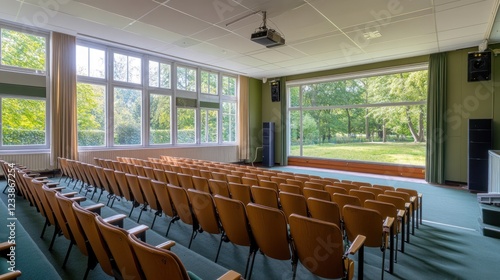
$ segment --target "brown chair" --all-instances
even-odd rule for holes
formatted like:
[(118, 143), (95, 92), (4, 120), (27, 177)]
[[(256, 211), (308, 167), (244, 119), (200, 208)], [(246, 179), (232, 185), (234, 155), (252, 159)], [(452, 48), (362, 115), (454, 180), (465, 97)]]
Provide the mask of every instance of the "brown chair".
[(286, 184), (286, 178), (284, 178), (276, 176), (271, 176), (270, 179), (270, 181), (276, 182), (278, 185), (282, 184)]
[[(96, 223), (96, 219), (97, 213), (84, 208), (77, 203), (73, 203), (72, 207), (77, 218), (85, 234), (95, 256), (103, 271), (110, 276), (119, 276), (120, 274), (106, 244)], [(123, 214), (119, 214), (109, 217), (102, 219), (108, 223), (123, 227), (123, 221), (127, 216)]]
[[(361, 204), (358, 197), (354, 196), (336, 193), (332, 196), (332, 201), (338, 204), (339, 208), (340, 209), (344, 209), (342, 208), (346, 205), (350, 205), (361, 206)], [(342, 211), (341, 214), (342, 216)]]
[(205, 192), (210, 193), (209, 182), (208, 184), (208, 179), (207, 179), (203, 177), (196, 176), (192, 176), (192, 180), (194, 188), (197, 190), (199, 190)]
[(357, 186), (352, 184), (341, 182), (335, 182), (337, 183), (333, 183), (332, 186), (340, 187), (344, 188), (348, 193), (351, 189), (359, 189), (359, 186)]
[(292, 244), (288, 234), (287, 223), (284, 213), (278, 209), (254, 203), (249, 203), (246, 207), (247, 214), (251, 229), (257, 244), (261, 252), (265, 255), (272, 258), (280, 260), (292, 260), (292, 268), (293, 278), (295, 278), (297, 263), (297, 258)]
[(138, 204), (134, 203), (135, 199), (133, 194), (128, 183), (127, 176), (126, 178), (126, 173), (119, 171), (115, 171), (114, 173), (116, 181), (117, 184), (120, 189), (120, 191), (125, 199), (132, 202), (132, 206), (130, 211), (129, 213), (129, 217), (131, 216), (132, 212), (135, 207), (139, 206)]
[[(123, 175), (123, 179), (126, 181), (125, 176), (124, 178), (125, 173), (118, 171), (114, 171), (113, 169), (105, 168), (104, 167), (103, 172), (109, 184), (109, 186), (113, 193), (114, 197), (110, 207), (112, 207), (117, 197), (119, 201), (121, 196), (121, 198), (123, 198), (127, 199), (125, 195), (130, 196), (129, 192), (126, 194), (122, 193), (122, 189), (120, 186), (116, 177), (116, 173), (119, 172)], [(98, 173), (99, 175), (99, 170)]]
[(279, 195), (281, 206), (287, 220), (288, 222), (288, 217), (292, 214), (296, 214), (304, 216), (308, 216), (308, 212), (307, 203), (305, 197), (301, 195), (297, 194), (290, 193), (284, 192), (280, 192)]
[(278, 186), (279, 185), (275, 182), (263, 180), (260, 180), (258, 186), (263, 187), (269, 188), (275, 190), (277, 192), (279, 191)]
[(229, 183), (233, 182), (231, 183), (241, 183), (241, 177), (234, 175), (226, 175), (227, 182)]
[(308, 181), (315, 183), (321, 184), (323, 187), (323, 188), (328, 185), (331, 185), (332, 183), (331, 181), (321, 178), (322, 179), (318, 178), (310, 178), (310, 180)]
[(412, 228), (411, 234), (414, 235), (415, 223), (416, 221), (415, 216), (416, 208), (414, 208), (416, 199), (418, 198), (410, 196), (411, 195), (406, 192), (394, 191), (385, 191), (384, 194), (392, 196), (394, 196), (402, 198), (405, 200), (405, 208), (407, 212), (408, 218), (407, 222), (410, 223), (411, 221), (411, 230)]
[(151, 229), (153, 229), (155, 222), (156, 218), (162, 214), (162, 209), (154, 190), (151, 181), (152, 180), (148, 177), (137, 176), (138, 180), (143, 194), (147, 204), (151, 210), (155, 210), (154, 217), (151, 225)]
[(359, 187), (363, 186), (366, 187), (372, 187), (372, 184), (368, 182), (354, 181), (353, 181), (350, 183)]
[[(394, 220), (390, 233), (390, 249), (391, 247), (390, 255), (391, 253), (390, 259), (394, 259), (394, 262), (397, 262), (397, 255), (399, 239), (399, 234), (402, 223), (402, 218), (404, 214), (404, 210), (398, 210), (393, 204), (375, 200), (366, 200), (364, 207), (370, 209), (376, 210), (380, 213), (382, 217), (392, 217)], [(391, 266), (389, 271), (392, 273), (393, 271), (393, 266)], [(394, 236), (396, 237), (395, 247), (394, 245)], [(395, 251), (395, 255), (393, 255)]]
[[(140, 240), (135, 235), (129, 234), (128, 237), (128, 241), (134, 252), (141, 269), (144, 275), (145, 279), (152, 280), (161, 280), (166, 279), (167, 275), (169, 280), (189, 280), (191, 279), (182, 262), (175, 254), (167, 249), (169, 245), (164, 243), (154, 246)], [(234, 271), (229, 271), (217, 279), (219, 280), (236, 280), (240, 279), (240, 275)], [(196, 278), (200, 278), (195, 275), (191, 273)]]
[(230, 194), (228, 185), (227, 181), (218, 180), (212, 179), (210, 179), (209, 182), (209, 186), (211, 194), (214, 195), (218, 194), (226, 197), (230, 197)]
[(325, 200), (327, 201), (331, 201), (331, 196), (327, 191), (309, 188), (307, 188), (305, 187), (302, 191), (306, 199), (310, 197), (312, 197)]
[[(138, 217), (136, 222), (139, 223), (142, 213), (146, 211), (148, 204), (145, 197), (142, 189), (140, 185), (139, 180), (137, 175), (130, 174), (126, 174), (126, 178), (128, 183), (128, 185), (133, 195), (134, 199), (132, 205), (132, 210), (136, 207), (138, 207), (141, 205)], [(130, 216), (132, 212), (133, 211), (131, 211), (129, 215), (130, 218)]]
[(231, 193), (231, 198), (235, 199), (240, 201), (245, 205), (251, 202), (252, 202), (251, 186), (247, 185), (234, 183), (229, 183), (228, 185), (230, 193)]
[(220, 172), (213, 172), (212, 175), (212, 179), (222, 181), (226, 181), (227, 183), (227, 174)]
[(190, 189), (194, 189), (194, 186), (192, 180), (192, 175), (188, 174), (178, 173), (177, 176), (178, 180), (180, 185), (178, 186), (185, 188), (186, 190)]
[[(352, 279), (354, 274), (354, 261), (346, 257), (350, 254), (354, 254), (363, 249), (365, 237), (361, 235), (357, 236), (345, 253), (344, 251), (343, 238), (341, 230), (337, 225), (308, 217), (293, 214), (289, 217), (290, 227), (290, 233), (297, 252), (297, 256), (300, 261), (309, 271), (318, 276), (326, 278), (333, 278)], [(318, 248), (322, 248), (327, 251), (327, 254), (319, 255)], [(324, 242), (328, 239), (329, 248), (324, 248)]]
[(175, 210), (171, 201), (167, 186), (167, 183), (159, 181), (153, 180), (152, 179), (151, 184), (159, 203), (162, 210), (166, 215), (172, 218), (177, 217)]
[(311, 217), (317, 219), (327, 222), (335, 224), (340, 228), (342, 228), (341, 217), (341, 211), (338, 206), (335, 202), (327, 201), (311, 197), (307, 199), (307, 204), (309, 211)]
[(373, 193), (375, 195), (375, 199), (379, 194), (384, 194), (384, 190), (378, 188), (362, 186), (359, 189), (359, 190), (366, 191)]
[(407, 210), (406, 212), (406, 207), (407, 205), (403, 198), (399, 197), (382, 194), (378, 195), (376, 200), (379, 201), (389, 203), (394, 205), (398, 211), (402, 211), (402, 220), (401, 225), (402, 223), (401, 230), (402, 239), (401, 246), (401, 252), (405, 253), (404, 252), (404, 244), (403, 240), (406, 238), (405, 242), (409, 243), (409, 218)]
[(371, 187), (381, 189), (385, 191), (387, 190), (391, 191), (395, 191), (395, 188), (391, 186), (385, 185), (383, 185), (375, 184)]
[(295, 185), (300, 187), (301, 190), (301, 192), (304, 187), (304, 183), (302, 181), (290, 178), (287, 178), (286, 180), (288, 185), (289, 184)]
[(193, 189), (189, 189), (187, 190), (191, 205), (192, 209), (201, 228), (200, 232), (202, 230), (211, 234), (221, 234), (220, 240), (215, 259), (215, 262), (217, 262), (221, 246), (224, 239), (223, 229), (221, 224), (220, 224), (218, 215), (215, 206), (214, 202), (210, 193), (208, 193)]
[[(387, 248), (387, 242), (386, 244), (387, 237), (390, 233), (394, 219), (390, 217), (383, 218), (378, 211), (358, 206), (350, 205), (345, 205), (342, 210), (344, 224), (347, 237), (350, 242), (354, 242), (358, 235), (362, 235), (366, 237), (364, 244), (367, 247), (379, 247), (382, 253), (381, 279), (384, 279), (385, 263), (385, 252)], [(359, 254), (358, 267), (362, 269), (364, 261), (364, 254)], [(358, 278), (361, 279), (364, 271), (358, 271)], [(390, 259), (391, 266), (394, 259)]]
[[(192, 241), (196, 236), (197, 232), (200, 230), (198, 221), (192, 209), (186, 189), (172, 185), (168, 184), (167, 187), (172, 201), (176, 210), (176, 212), (180, 220), (186, 224), (192, 225), (192, 232), (189, 243), (188, 248), (190, 248)], [(166, 235), (167, 237), (169, 232), (171, 224), (175, 222), (177, 219), (172, 219), (169, 224)]]
[(326, 180), (330, 182), (329, 184), (332, 185), (333, 183), (340, 182), (340, 180), (335, 178), (324, 178), (324, 180)]
[(279, 209), (278, 194), (275, 190), (268, 188), (261, 187), (257, 186), (252, 186), (251, 189), (252, 196), (255, 203), (258, 204)]
[(168, 180), (164, 170), (163, 169), (159, 169), (155, 168), (153, 171), (155, 175), (155, 179), (158, 181), (165, 182), (163, 183), (168, 183)]
[(212, 176), (212, 172), (211, 172), (207, 170), (200, 170), (200, 176), (206, 178), (207, 180), (212, 179), (213, 179)]
[(168, 184), (180, 187), (180, 183), (178, 179), (177, 173), (173, 171), (165, 171), (166, 176), (167, 178)]
[(322, 184), (317, 182), (307, 181), (305, 182), (304, 183), (304, 188), (308, 188), (320, 190), (324, 190), (325, 185)]
[(348, 195), (348, 191), (345, 188), (333, 186), (332, 185), (329, 185), (325, 186), (325, 191), (327, 191), (332, 197), (334, 193), (344, 194)]
[(359, 198), (362, 207), (363, 205), (364, 207), (364, 201), (368, 199), (374, 200), (376, 198), (374, 194), (370, 192), (365, 191), (356, 189), (353, 189), (349, 191), (349, 195), (355, 196)]
[(241, 183), (246, 185), (255, 186), (253, 185), (257, 186), (259, 185), (259, 181), (255, 178), (246, 177), (242, 177), (241, 179)]
[(422, 209), (423, 195), (417, 191), (413, 189), (403, 188), (396, 188), (396, 191), (405, 192), (409, 194), (412, 198), (416, 215), (416, 219), (417, 221), (416, 226), (418, 230), (419, 227), (419, 223), (422, 224)]
[[(115, 262), (120, 274), (123, 278), (138, 279), (145, 279), (143, 272), (134, 252), (128, 240), (128, 234), (140, 235), (143, 240), (145, 237), (145, 233), (148, 227), (144, 225), (141, 225), (129, 230), (126, 230), (108, 223), (100, 216), (96, 216), (95, 219), (101, 234)], [(176, 243), (170, 242), (168, 246), (172, 246)]]
[(297, 194), (302, 195), (302, 191), (299, 186), (295, 185), (288, 184), (284, 183), (280, 183), (278, 187), (280, 192), (285, 192)]

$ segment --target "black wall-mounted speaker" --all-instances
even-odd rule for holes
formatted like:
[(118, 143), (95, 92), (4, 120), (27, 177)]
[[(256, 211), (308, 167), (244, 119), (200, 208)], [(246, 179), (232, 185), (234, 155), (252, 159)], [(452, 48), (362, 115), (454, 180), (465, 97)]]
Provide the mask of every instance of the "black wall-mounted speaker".
[(491, 52), (469, 52), (468, 55), (468, 82), (491, 80)]
[(280, 81), (272, 81), (271, 83), (270, 81), (271, 89), (271, 96), (272, 102), (280, 102)]

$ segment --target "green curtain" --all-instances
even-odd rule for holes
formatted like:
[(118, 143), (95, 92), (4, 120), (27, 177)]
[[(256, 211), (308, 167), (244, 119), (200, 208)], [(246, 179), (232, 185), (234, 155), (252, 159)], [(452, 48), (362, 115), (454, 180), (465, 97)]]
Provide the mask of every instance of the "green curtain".
[(287, 138), (287, 97), (285, 83), (286, 85), (286, 80), (285, 78), (281, 78), (280, 84), (281, 84), (280, 90), (281, 104), (281, 132), (282, 138), (281, 136), (282, 141), (281, 146), (282, 151), (281, 152), (281, 165), (284, 166), (288, 165), (288, 156), (287, 151), (288, 153), (287, 143), (288, 145)]
[(429, 61), (428, 82), (427, 115), (427, 139), (426, 174), (425, 178), (427, 182), (432, 183), (443, 184), (445, 180), (444, 175), (444, 167), (445, 157), (444, 151), (446, 136), (446, 117), (447, 83), (446, 79), (447, 75), (446, 64), (447, 57), (446, 53), (431, 54)]

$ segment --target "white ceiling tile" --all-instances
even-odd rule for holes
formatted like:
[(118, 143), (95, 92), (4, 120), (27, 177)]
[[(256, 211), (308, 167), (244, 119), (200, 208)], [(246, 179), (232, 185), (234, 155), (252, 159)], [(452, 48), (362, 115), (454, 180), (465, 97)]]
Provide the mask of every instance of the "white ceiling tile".
[(205, 29), (191, 35), (192, 38), (203, 41), (212, 40), (226, 35), (230, 33), (229, 31), (222, 28), (214, 25), (215, 26), (210, 26), (209, 28)]
[(140, 19), (140, 21), (157, 27), (164, 28), (177, 33), (185, 36), (189, 36), (202, 30), (209, 28), (211, 25), (207, 23), (184, 14), (164, 6), (159, 7), (150, 13)]
[(240, 36), (232, 34), (228, 34), (228, 35), (211, 40), (208, 40), (209, 43), (240, 53), (246, 53), (254, 51), (259, 50), (265, 49), (265, 47), (261, 45), (251, 41), (250, 38), (243, 38)]
[(472, 25), (483, 24), (487, 23), (490, 18), (491, 1), (481, 1), (472, 4), (460, 6), (441, 11), (436, 13), (436, 21), (437, 31), (441, 32), (442, 31), (457, 29)]
[[(146, 1), (128, 0), (74, 0), (74, 1), (103, 10), (112, 12), (119, 15), (127, 17), (133, 19), (138, 19), (159, 6), (159, 4), (154, 2), (150, 0)], [(29, 0), (39, 3), (43, 1), (37, 0)], [(57, 2), (65, 2), (63, 1), (54, 1)]]
[(290, 56), (289, 56), (271, 48), (272, 49), (267, 49), (263, 51), (250, 54), (253, 57), (269, 63), (280, 62), (280, 61), (291, 60), (294, 58)]
[(266, 64), (268, 63), (264, 61), (250, 56), (238, 56), (240, 57), (235, 57), (231, 59), (235, 61), (235, 62), (252, 67), (258, 67)]
[(185, 37), (178, 34), (162, 28), (148, 24), (137, 21), (123, 29), (132, 33), (161, 41), (168, 43), (172, 43), (179, 40)]
[(232, 1), (222, 1), (218, 0), (212, 1), (183, 0), (170, 0), (166, 5), (175, 9), (179, 11), (183, 11), (189, 14), (193, 17), (213, 24), (221, 22), (226, 22), (230, 19), (243, 13), (249, 10), (240, 5), (236, 2)]

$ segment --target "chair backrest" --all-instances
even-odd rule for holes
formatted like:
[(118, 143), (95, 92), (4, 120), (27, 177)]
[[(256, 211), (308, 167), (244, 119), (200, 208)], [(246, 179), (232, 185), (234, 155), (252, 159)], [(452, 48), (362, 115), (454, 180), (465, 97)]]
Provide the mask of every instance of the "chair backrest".
[(319, 184), (323, 185), (324, 188), (327, 185), (331, 185), (332, 183), (331, 181), (324, 179), (320, 178), (322, 179), (316, 178), (310, 178), (309, 182), (319, 183)]
[(228, 183), (232, 183), (230, 182), (237, 183), (241, 183), (241, 177), (234, 175), (226, 175), (226, 179)]
[(403, 198), (406, 201), (404, 202), (408, 202), (412, 201), (409, 199), (411, 198), (409, 194), (405, 192), (395, 191), (385, 191), (384, 194), (392, 196), (395, 196)]
[(288, 221), (288, 217), (292, 214), (296, 214), (304, 216), (308, 216), (308, 211), (306, 199), (304, 196), (297, 194), (290, 193), (284, 192), (280, 192), (279, 195), (281, 205), (286, 218), (287, 218)]
[(209, 189), (208, 179), (207, 179), (203, 177), (196, 176), (192, 176), (192, 180), (194, 188), (197, 190), (199, 190), (205, 192), (210, 193), (210, 187)]
[(285, 192), (298, 194), (302, 195), (302, 191), (300, 187), (296, 185), (287, 184), (285, 183), (280, 183), (278, 187), (280, 192)]
[[(297, 253), (298, 258), (305, 267), (314, 274), (326, 278), (341, 278), (345, 276), (345, 272), (343, 254), (343, 239), (341, 231), (337, 225), (319, 220), (298, 215), (293, 214), (289, 217), (290, 233), (293, 239)], [(329, 253), (319, 256), (318, 254), (318, 248), (323, 248)], [(328, 240), (329, 249), (324, 248), (324, 242)]]
[(277, 176), (270, 176), (270, 181), (276, 182), (278, 185), (282, 184), (286, 184), (286, 178), (284, 178)]
[(124, 198), (129, 201), (133, 201), (134, 199), (134, 197), (129, 186), (126, 176), (126, 173), (119, 171), (115, 171), (114, 173), (116, 181), (117, 184), (120, 189), (120, 191)]
[(383, 194), (379, 194), (376, 199), (379, 201), (390, 203), (394, 205), (398, 210), (405, 210), (405, 201), (404, 199), (400, 197)]
[(212, 175), (212, 177), (214, 180), (225, 181), (227, 182), (227, 174), (220, 172), (213, 172)]
[(398, 192), (402, 192), (406, 193), (411, 197), (415, 197), (415, 204), (416, 202), (416, 204), (418, 208), (419, 200), (417, 199), (419, 195), (419, 194), (417, 190), (405, 188), (396, 188), (397, 193)]
[(86, 241), (87, 239), (84, 232), (82, 227), (79, 222), (72, 207), (73, 201), (64, 196), (59, 193), (56, 193), (56, 199), (64, 216), (70, 230), (72, 239), (76, 244), (80, 251), (83, 255), (88, 256), (89, 252)]
[(68, 225), (59, 205), (55, 196), (56, 196), (56, 191), (51, 189), (44, 185), (41, 188), (46, 197), (47, 201), (50, 205), (50, 207), (52, 210), (57, 223), (57, 224), (61, 230), (66, 239), (71, 240), (71, 233)]
[(135, 165), (134, 168), (135, 166), (136, 173), (138, 176), (142, 176), (145, 177), (146, 175), (144, 168), (144, 166), (140, 165)]
[(328, 186), (325, 186), (325, 191), (327, 191), (332, 196), (336, 193), (344, 194), (348, 194), (348, 191), (344, 188), (330, 185), (326, 185)]
[(228, 238), (232, 243), (243, 246), (251, 246), (254, 242), (251, 232), (247, 216), (245, 206), (242, 202), (236, 199), (233, 199), (218, 195), (215, 195), (214, 198), (215, 204), (219, 214), (220, 221)]
[(307, 204), (309, 211), (311, 217), (328, 222), (333, 223), (340, 227), (341, 223), (341, 211), (337, 203), (323, 200), (312, 197), (307, 199)]
[(247, 214), (251, 229), (257, 244), (261, 251), (269, 257), (281, 260), (289, 260), (292, 256), (290, 250), (287, 224), (285, 214), (279, 209), (253, 203), (249, 203), (246, 207)]
[(261, 174), (257, 174), (257, 178), (259, 181), (259, 182), (263, 180), (267, 181), (271, 181), (271, 177), (267, 175)]
[[(120, 196), (120, 192), (116, 193), (115, 192), (114, 188), (113, 190), (110, 183), (106, 177), (106, 175), (103, 168), (99, 166), (94, 166), (94, 170), (97, 175), (98, 176), (103, 188), (110, 194), (118, 196)], [(113, 177), (114, 179), (114, 175), (113, 173)]]
[(365, 186), (361, 186), (359, 190), (366, 191), (373, 193), (375, 195), (375, 199), (379, 194), (383, 194), (384, 192), (384, 190), (377, 188), (369, 187)]
[(320, 190), (324, 190), (324, 185), (318, 182), (308, 181), (307, 180), (304, 184), (304, 188), (308, 188)]
[(166, 279), (167, 275), (169, 280), (188, 280), (190, 279), (181, 261), (174, 253), (167, 250), (150, 245), (138, 239), (135, 235), (129, 234), (128, 236), (128, 240), (134, 252), (146, 279), (151, 280), (159, 280)]
[(256, 186), (252, 186), (251, 189), (252, 196), (256, 204), (259, 204), (278, 209), (279, 208), (278, 199), (278, 195), (276, 191), (272, 189)]
[(359, 186), (347, 183), (341, 182), (337, 182), (332, 184), (333, 186), (345, 188), (348, 193), (351, 189), (359, 189)]
[(304, 185), (304, 183), (302, 181), (290, 178), (287, 178), (286, 180), (287, 184), (291, 184), (294, 185), (299, 186), (301, 190), (303, 189)]
[(151, 178), (147, 177), (138, 176), (138, 182), (139, 180), (140, 187), (144, 195), (146, 201), (150, 208), (154, 210), (161, 210), (161, 208), (157, 197), (154, 191), (151, 182)]
[(139, 183), (138, 176), (133, 174), (126, 174), (126, 178), (128, 183), (128, 185), (133, 195), (134, 199), (134, 201), (141, 204), (145, 204), (146, 202), (143, 192)]
[(232, 198), (240, 201), (245, 205), (251, 202), (252, 202), (251, 187), (248, 185), (241, 184), (235, 183), (229, 183), (228, 185), (230, 193)]
[(277, 192), (279, 191), (278, 186), (279, 185), (275, 182), (263, 180), (260, 180), (259, 182), (259, 186), (262, 187), (270, 188), (276, 191)]
[(192, 180), (192, 176), (193, 175), (189, 174), (178, 173), (177, 176), (180, 186), (187, 190), (190, 189), (194, 189), (194, 186)]
[(383, 219), (378, 211), (359, 206), (349, 205), (345, 205), (342, 210), (345, 229), (348, 238), (351, 242), (355, 239), (357, 235), (364, 235), (366, 238), (364, 245), (368, 247), (381, 247), (383, 243)]
[(186, 189), (169, 184), (168, 183), (167, 187), (173, 204), (179, 217), (184, 223), (192, 225), (195, 223), (195, 219), (194, 219)]
[(258, 179), (254, 178), (246, 177), (242, 177), (241, 179), (241, 183), (247, 185), (253, 186), (254, 185), (258, 186), (259, 184), (259, 183)]
[(324, 179), (329, 181), (331, 183), (329, 183), (330, 185), (337, 182), (340, 182), (340, 180), (336, 178), (324, 178)]
[(209, 179), (209, 184), (210, 192), (214, 195), (218, 194), (226, 197), (230, 197), (229, 189), (228, 186), (227, 181), (211, 179)]
[[(394, 204), (375, 200), (366, 200), (364, 204), (365, 209), (366, 208), (371, 209), (378, 211), (384, 220), (387, 217), (391, 217), (395, 220), (397, 220), (397, 211), (398, 211)], [(394, 234), (397, 234), (398, 230), (398, 223), (394, 222), (393, 224)]]
[(173, 171), (165, 171), (166, 176), (168, 181), (168, 184), (180, 187), (180, 184), (177, 175), (177, 173)]
[(168, 193), (167, 183), (155, 180), (152, 180), (151, 183), (153, 189), (163, 212), (170, 217), (172, 217), (175, 215), (175, 211), (172, 204), (169, 192)]
[[(346, 205), (350, 205), (361, 206), (361, 204), (358, 197), (354, 196), (336, 193), (332, 195), (332, 201), (338, 204), (339, 208), (339, 209), (343, 209), (344, 206)], [(341, 215), (343, 214), (342, 210), (341, 211)]]
[(391, 186), (385, 185), (374, 184), (372, 187), (374, 188), (378, 188), (383, 190), (386, 191), (386, 190), (393, 191), (395, 190), (395, 188)]
[(306, 199), (310, 197), (312, 197), (325, 200), (327, 201), (331, 201), (331, 195), (327, 191), (309, 188), (304, 187), (303, 191), (302, 189), (304, 195)]
[(154, 168), (153, 171), (155, 175), (155, 179), (158, 181), (165, 182), (163, 183), (168, 183), (168, 180), (165, 173), (165, 170), (161, 169)]
[(141, 271), (139, 263), (133, 250), (128, 240), (128, 233), (126, 230), (110, 224), (103, 220), (102, 216), (96, 216), (95, 219), (96, 223), (105, 242), (113, 258), (120, 273), (124, 278), (129, 277), (132, 279), (145, 279)]
[(72, 207), (77, 218), (84, 232), (101, 267), (105, 273), (114, 277), (113, 268), (110, 260), (112, 256), (107, 245), (106, 244), (95, 221), (96, 213), (86, 210), (77, 203), (73, 203)]
[(144, 169), (146, 176), (144, 177), (147, 177), (151, 179), (156, 179), (156, 174), (155, 176), (154, 169), (151, 167), (144, 167)]
[(119, 186), (115, 176), (115, 171), (112, 169), (107, 168), (103, 168), (101, 172), (98, 168), (97, 172), (100, 177), (103, 173), (109, 185), (109, 189), (113, 192), (109, 192), (111, 193), (115, 195), (115, 196), (122, 197), (124, 196)]
[(214, 202), (210, 193), (208, 193), (193, 189), (189, 189), (187, 192), (191, 203), (192, 209), (197, 219), (199, 224), (203, 230), (213, 234), (218, 234), (222, 232), (222, 230), (216, 210)]
[(356, 185), (360, 187), (363, 186), (368, 187), (372, 187), (372, 184), (368, 182), (354, 181), (352, 181), (351, 184)]
[(208, 179), (212, 179), (212, 172), (211, 172), (207, 170), (200, 170), (200, 176), (206, 178), (208, 181)]
[(364, 201), (368, 199), (374, 200), (375, 199), (375, 195), (373, 193), (361, 190), (359, 190), (353, 189), (349, 191), (349, 195), (352, 195), (358, 197), (362, 206), (364, 206)]

